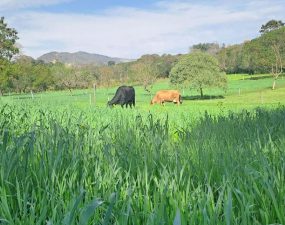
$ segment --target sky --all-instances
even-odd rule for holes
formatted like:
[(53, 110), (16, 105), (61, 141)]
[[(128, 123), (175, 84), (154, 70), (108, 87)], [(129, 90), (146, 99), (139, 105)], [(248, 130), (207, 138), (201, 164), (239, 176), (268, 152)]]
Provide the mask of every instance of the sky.
[(23, 54), (36, 58), (51, 51), (66, 52), (72, 52), (83, 51), (121, 58), (134, 59), (146, 54), (172, 54), (187, 53), (193, 44), (212, 42), (229, 45), (236, 44), (258, 37), (260, 26), (272, 19), (285, 21), (285, 0), (175, 0), (0, 0), (0, 16), (4, 16), (7, 23), (18, 31), (19, 41)]

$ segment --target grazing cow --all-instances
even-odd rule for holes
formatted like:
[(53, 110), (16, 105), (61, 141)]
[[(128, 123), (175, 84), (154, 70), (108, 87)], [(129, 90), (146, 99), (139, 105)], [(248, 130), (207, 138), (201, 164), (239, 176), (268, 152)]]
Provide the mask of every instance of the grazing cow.
[(159, 91), (158, 91), (151, 101), (151, 105), (156, 103), (164, 105), (164, 102), (173, 102), (178, 104), (178, 105), (182, 103), (181, 94), (176, 90), (161, 90)]
[(111, 106), (119, 104), (123, 109), (123, 107), (125, 104), (127, 109), (128, 105), (132, 108), (132, 106), (135, 106), (135, 91), (133, 87), (131, 86), (120, 86), (117, 90), (114, 97), (113, 96), (112, 100), (108, 101), (108, 105)]

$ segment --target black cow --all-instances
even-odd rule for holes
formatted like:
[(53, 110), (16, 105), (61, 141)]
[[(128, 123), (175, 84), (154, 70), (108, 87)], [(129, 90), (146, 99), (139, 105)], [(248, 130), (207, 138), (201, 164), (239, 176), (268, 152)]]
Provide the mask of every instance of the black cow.
[(115, 95), (112, 100), (108, 101), (108, 105), (111, 106), (119, 104), (123, 109), (123, 107), (125, 104), (127, 109), (128, 105), (132, 108), (132, 106), (135, 106), (135, 91), (133, 87), (131, 86), (120, 86), (117, 90), (115, 94)]

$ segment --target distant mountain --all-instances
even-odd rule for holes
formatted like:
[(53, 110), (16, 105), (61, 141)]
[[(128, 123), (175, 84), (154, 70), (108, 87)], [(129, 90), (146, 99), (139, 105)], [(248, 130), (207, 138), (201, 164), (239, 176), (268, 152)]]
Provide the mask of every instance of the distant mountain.
[(42, 60), (47, 63), (54, 62), (59, 62), (67, 64), (80, 65), (92, 64), (101, 65), (107, 65), (109, 61), (113, 61), (116, 63), (134, 61), (132, 60), (119, 58), (109, 57), (104, 55), (94, 54), (80, 51), (78, 52), (73, 53), (63, 52), (53, 52), (47, 53), (39, 57), (38, 56), (38, 60)]

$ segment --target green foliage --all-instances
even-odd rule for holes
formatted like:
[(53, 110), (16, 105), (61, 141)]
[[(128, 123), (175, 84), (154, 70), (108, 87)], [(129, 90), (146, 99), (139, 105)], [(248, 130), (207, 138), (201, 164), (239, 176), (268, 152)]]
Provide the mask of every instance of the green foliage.
[(152, 55), (144, 55), (139, 59), (136, 61), (139, 63), (148, 64), (146, 65), (151, 65), (152, 69), (153, 70), (154, 70), (158, 78), (165, 78), (169, 77), (169, 74), (172, 67), (177, 63), (179, 57), (168, 54), (165, 54), (161, 56), (154, 54)]
[(159, 61), (160, 56), (156, 55), (144, 55), (130, 66), (131, 73), (133, 74), (133, 79), (137, 81), (140, 85), (144, 85), (143, 86), (146, 91), (149, 91), (149, 89), (159, 76), (159, 68), (157, 62), (158, 59)]
[(260, 33), (263, 34), (270, 32), (274, 30), (276, 30), (284, 26), (284, 24), (280, 19), (279, 21), (275, 20), (271, 20), (269, 21), (264, 25), (261, 26)]
[(2, 67), (6, 69), (2, 71), (3, 75), (0, 79), (0, 89), (1, 93), (9, 92), (9, 91), (18, 93), (34, 91), (57, 90), (67, 89), (71, 91), (77, 88), (90, 88), (95, 84), (109, 87), (125, 83), (134, 84), (143, 84), (146, 90), (148, 90), (156, 80), (156, 79), (169, 76), (169, 71), (177, 61), (177, 57), (169, 55), (157, 56), (159, 55), (145, 55), (136, 61), (128, 63), (122, 63), (113, 65), (99, 66), (90, 65), (78, 66), (68, 64), (56, 63), (52, 63), (46, 64), (39, 60), (34, 60), (28, 57), (22, 56), (18, 57), (14, 62), (9, 65), (3, 59)]
[(230, 74), (233, 73), (247, 73), (251, 74), (253, 73), (252, 62), (249, 58), (248, 52), (244, 51), (244, 44), (239, 44), (241, 45), (235, 45), (229, 46), (220, 50), (220, 51), (217, 55), (217, 59), (219, 60), (220, 66), (222, 70)]
[(282, 59), (283, 62), (285, 62), (285, 28), (281, 28), (268, 33), (267, 33), (258, 38), (254, 39), (251, 41), (246, 43), (245, 46), (245, 51), (246, 51), (249, 56), (250, 54), (251, 59), (254, 63), (254, 66), (257, 71), (258, 67), (260, 71), (261, 70), (268, 72), (271, 72), (272, 66), (272, 64), (275, 64), (276, 60), (274, 53), (273, 46), (274, 45), (278, 45)]
[(17, 38), (18, 40), (17, 32), (15, 29), (11, 28), (8, 27), (7, 23), (4, 22), (4, 17), (1, 17), (0, 20), (0, 60), (5, 59), (6, 59), (10, 60), (15, 54), (19, 52), (19, 50), (15, 45)]
[(251, 41), (251, 42), (247, 43), (245, 47), (250, 57), (252, 62), (254, 62), (254, 67), (258, 67), (267, 72), (271, 72), (274, 79), (273, 82), (272, 89), (275, 89), (276, 81), (279, 76), (283, 71), (283, 66), (285, 63), (285, 27), (284, 27), (264, 34), (260, 37)]
[(0, 223), (15, 224), (147, 224), (151, 225), (164, 224), (184, 225), (189, 224), (284, 224), (285, 165), (284, 161), (285, 129), (285, 108), (281, 106), (271, 110), (259, 109), (215, 116), (205, 113), (193, 121), (184, 119), (189, 117), (188, 111), (183, 115), (174, 110), (176, 122), (181, 117), (180, 124), (174, 124), (165, 115), (160, 116), (140, 111), (113, 110), (103, 107), (79, 109), (56, 104), (49, 106), (26, 101), (25, 104), (0, 104), (0, 202)]
[(12, 66), (9, 62), (8, 60), (4, 59), (0, 59), (0, 67), (1, 65), (0, 72), (0, 95), (3, 95), (4, 92), (7, 91), (11, 90), (13, 87), (13, 83), (11, 75), (11, 73), (13, 70)]
[(194, 88), (200, 91), (201, 97), (203, 97), (203, 89), (207, 87), (217, 87), (226, 88), (227, 81), (226, 76), (220, 69), (217, 59), (210, 55), (201, 52), (197, 52), (185, 56), (180, 59), (176, 65), (172, 68), (170, 76), (170, 81), (172, 84)]
[(93, 68), (78, 67), (56, 63), (57, 64), (52, 64), (50, 65), (51, 71), (51, 73), (54, 78), (54, 85), (55, 89), (68, 89), (71, 91), (72, 89), (81, 88), (85, 88), (92, 87), (92, 84), (98, 79), (96, 76), (95, 71), (93, 71)]
[(0, 20), (0, 94), (1, 96), (4, 92), (13, 88), (12, 78), (10, 75), (12, 69), (10, 63), (9, 65), (9, 61), (17, 52), (18, 54), (19, 50), (15, 45), (17, 39), (18, 39), (16, 30), (8, 27), (7, 23), (4, 22), (4, 17), (1, 17)]
[(218, 43), (200, 43), (195, 45), (194, 45), (190, 48), (190, 52), (200, 51), (203, 52), (213, 55), (215, 55), (220, 51), (220, 47)]
[[(259, 37), (249, 41), (244, 42), (243, 44), (230, 46), (224, 48), (218, 53), (217, 57), (219, 61), (221, 68), (228, 73), (246, 73), (250, 74), (257, 73), (272, 73), (272, 67), (276, 68), (276, 63), (277, 63), (280, 71), (280, 64), (284, 65), (285, 61), (285, 27), (281, 27), (281, 28), (274, 30), (265, 33)], [(280, 61), (279, 63), (276, 62)]]
[(112, 66), (116, 64), (115, 61), (108, 61), (108, 66)]

